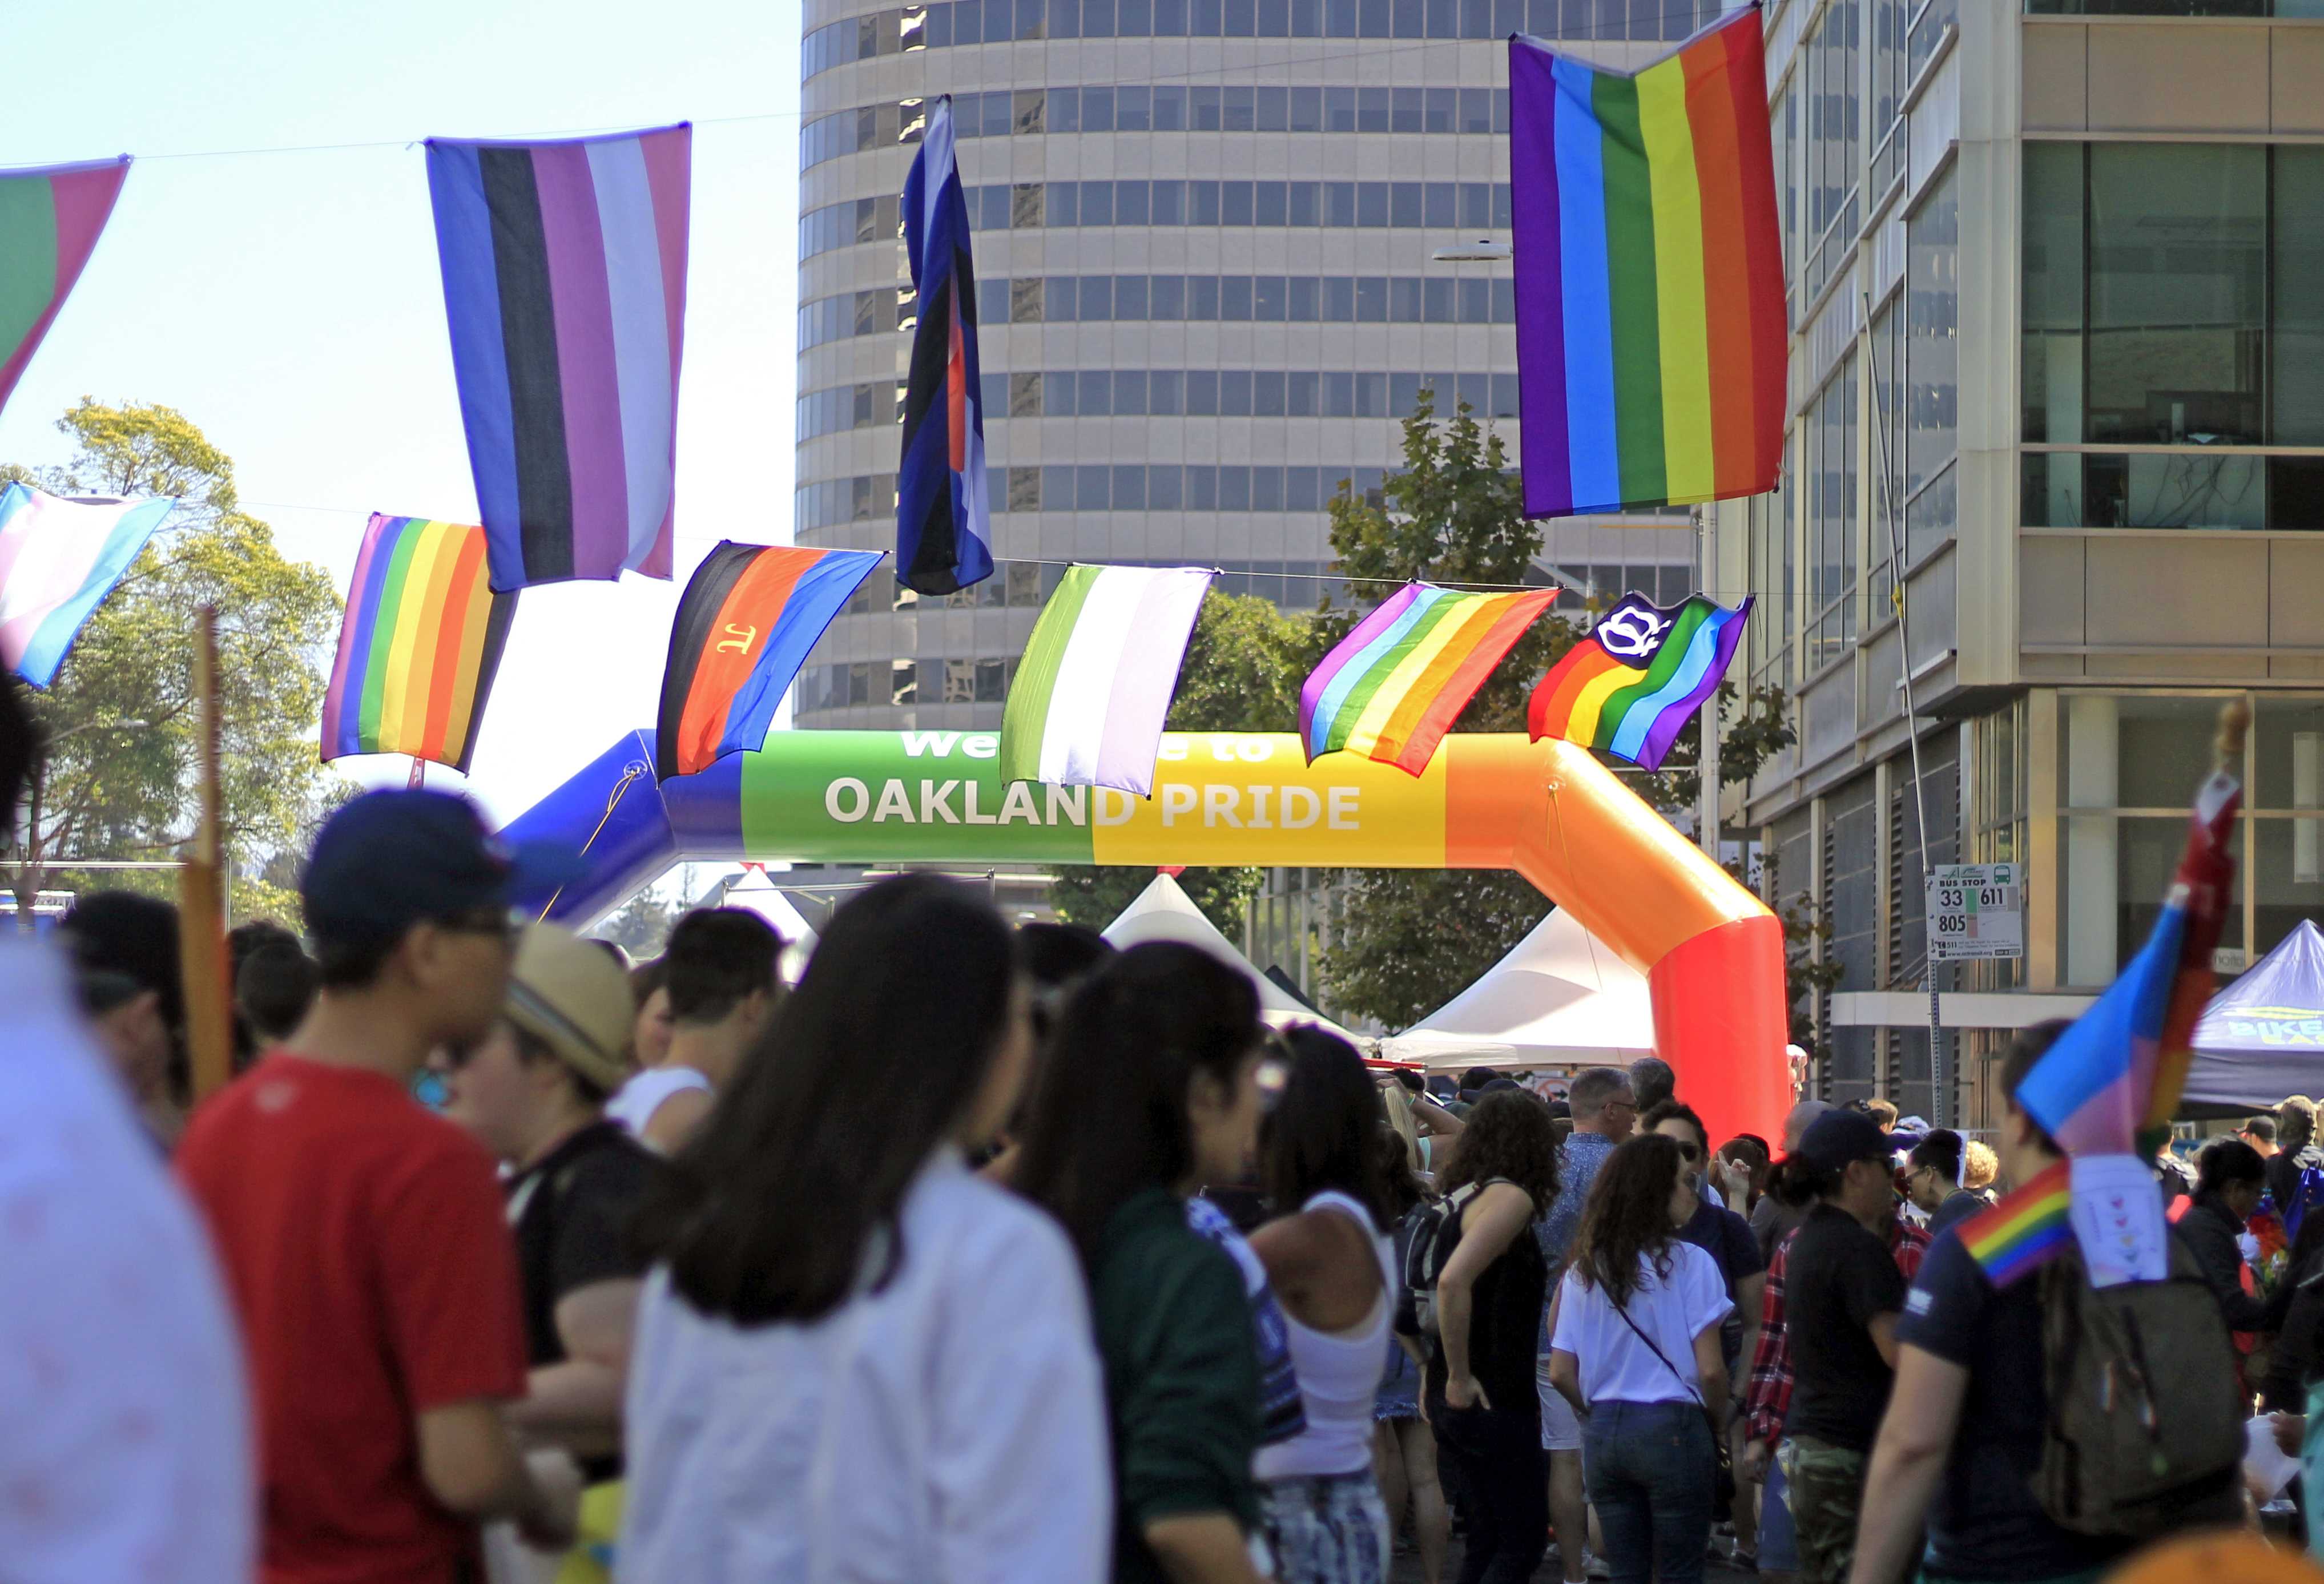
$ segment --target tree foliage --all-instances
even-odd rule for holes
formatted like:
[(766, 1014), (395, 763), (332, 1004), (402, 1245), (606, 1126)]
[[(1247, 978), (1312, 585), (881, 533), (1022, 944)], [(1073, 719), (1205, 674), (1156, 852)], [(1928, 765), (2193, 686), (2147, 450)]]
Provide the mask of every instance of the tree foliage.
[(23, 810), (14, 883), (22, 908), (42, 886), (124, 887), (167, 893), (173, 882), (167, 871), (73, 870), (72, 858), (165, 859), (175, 857), (195, 827), (195, 710), (191, 689), (195, 613), (206, 603), (218, 610), (224, 844), (231, 862), (235, 916), (298, 916), (281, 855), (298, 851), (338, 784), (318, 764), (315, 736), (339, 599), (324, 568), (283, 557), (267, 524), (240, 509), (230, 459), (175, 409), (140, 402), (111, 407), (85, 398), (58, 425), (77, 445), (70, 459), (51, 468), (6, 472), (56, 493), (177, 498), (180, 504), (80, 634), (50, 690), (33, 701), (50, 743)]

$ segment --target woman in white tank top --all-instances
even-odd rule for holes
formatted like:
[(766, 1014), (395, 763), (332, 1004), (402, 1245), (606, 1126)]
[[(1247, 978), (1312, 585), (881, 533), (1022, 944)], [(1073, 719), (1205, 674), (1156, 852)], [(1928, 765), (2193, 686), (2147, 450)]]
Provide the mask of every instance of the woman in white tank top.
[(1251, 1239), (1286, 1317), (1291, 1358), (1301, 1393), (1306, 1428), (1295, 1439), (1259, 1450), (1255, 1461), (1266, 1526), (1283, 1584), (1385, 1584), (1390, 1531), (1372, 1466), (1373, 1405), (1383, 1371), (1397, 1287), (1374, 1137), (1382, 1115), (1375, 1087), (1352, 1046), (1317, 1028), (1302, 1026), (1285, 1034), (1284, 1082), (1261, 1129), (1262, 1181), (1277, 1208), (1291, 1211), (1260, 1228)]

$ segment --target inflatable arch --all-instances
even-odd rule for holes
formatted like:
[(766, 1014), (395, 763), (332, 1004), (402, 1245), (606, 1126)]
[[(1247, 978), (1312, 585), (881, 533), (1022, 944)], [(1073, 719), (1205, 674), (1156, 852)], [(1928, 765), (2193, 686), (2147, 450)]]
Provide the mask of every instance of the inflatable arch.
[(761, 751), (732, 757), (696, 775), (655, 782), (650, 732), (632, 732), (507, 829), (510, 839), (555, 841), (586, 855), (588, 873), (557, 894), (524, 899), (549, 916), (585, 926), (682, 859), (849, 862), (989, 862), (1511, 869), (1524, 876), (1650, 981), (1658, 1048), (1718, 1140), (1745, 1130), (1775, 1140), (1790, 1099), (1782, 927), (1766, 908), (1581, 748), (1514, 734), (1449, 734), (1422, 777), (1344, 753), (1307, 764), (1293, 734), (1176, 733), (1165, 736), (1150, 800), (1108, 789), (1002, 782), (996, 734), (956, 732), (776, 732)]

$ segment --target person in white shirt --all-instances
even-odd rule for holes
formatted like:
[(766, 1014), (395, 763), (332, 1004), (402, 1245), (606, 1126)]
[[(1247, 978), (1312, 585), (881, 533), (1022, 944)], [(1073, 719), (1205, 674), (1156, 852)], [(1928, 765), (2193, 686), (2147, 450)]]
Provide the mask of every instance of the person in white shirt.
[(989, 904), (951, 881), (917, 874), (882, 881), (839, 910), (801, 981), (745, 1060), (641, 1227), (663, 1251), (641, 1302), (626, 1406), (626, 1511), (615, 1565), (622, 1583), (983, 1584), (1102, 1579), (1111, 1556), (1112, 1497), (1102, 1384), (1079, 1264), (1063, 1229), (1039, 1209), (967, 1172), (963, 1151), (991, 1137), (1010, 1117), (1031, 1060), (1030, 998), (1010, 931)]
[[(76, 1007), (71, 969), (60, 952), (11, 930), (0, 935), (0, 1577), (14, 1584), (247, 1584), (255, 1572), (257, 1497), (242, 1356), (219, 1274), (199, 1220), (172, 1180)], [(0, 670), (0, 815), (6, 830), (38, 742), (13, 677)]]
[(658, 1152), (672, 1155), (691, 1137), (775, 1010), (781, 994), (777, 965), (785, 942), (762, 918), (739, 907), (689, 911), (671, 929), (661, 962), (662, 985), (641, 1008), (641, 1025), (658, 998), (669, 1021), (658, 1060), (648, 1039), (640, 1041), (641, 1071), (632, 1076), (608, 1103), (605, 1114)]
[(1732, 1307), (1718, 1265), (1709, 1253), (1676, 1236), (1701, 1203), (1677, 1139), (1649, 1133), (1625, 1142), (1608, 1157), (1591, 1187), (1570, 1261), (1553, 1305), (1550, 1374), (1553, 1384), (1582, 1417), (1587, 1493), (1599, 1515), (1613, 1584), (1701, 1584), (1711, 1529), (1715, 1436), (1724, 1425), (1729, 1392), (1720, 1340), (1720, 1324)]

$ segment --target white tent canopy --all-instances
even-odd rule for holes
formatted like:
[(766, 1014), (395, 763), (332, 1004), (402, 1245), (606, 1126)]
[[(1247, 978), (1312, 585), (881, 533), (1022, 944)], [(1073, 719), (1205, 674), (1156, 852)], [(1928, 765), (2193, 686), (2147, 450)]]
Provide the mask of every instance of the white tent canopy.
[(1196, 946), (1246, 974), (1253, 982), (1259, 999), (1262, 1018), (1271, 1027), (1307, 1022), (1348, 1040), (1360, 1050), (1368, 1043), (1298, 1000), (1257, 970), (1210, 921), (1172, 876), (1158, 872), (1150, 885), (1102, 934), (1118, 950), (1153, 941), (1165, 941)]
[(1652, 1006), (1647, 981), (1560, 908), (1554, 910), (1478, 981), (1419, 1023), (1381, 1042), (1381, 1056), (1437, 1068), (1580, 1066), (1624, 1064), (1654, 1050)]
[(779, 962), (779, 974), (786, 985), (797, 983), (820, 937), (788, 898), (771, 881), (762, 865), (746, 865), (742, 874), (726, 884), (715, 905), (749, 911), (760, 916), (782, 937), (785, 944)]

